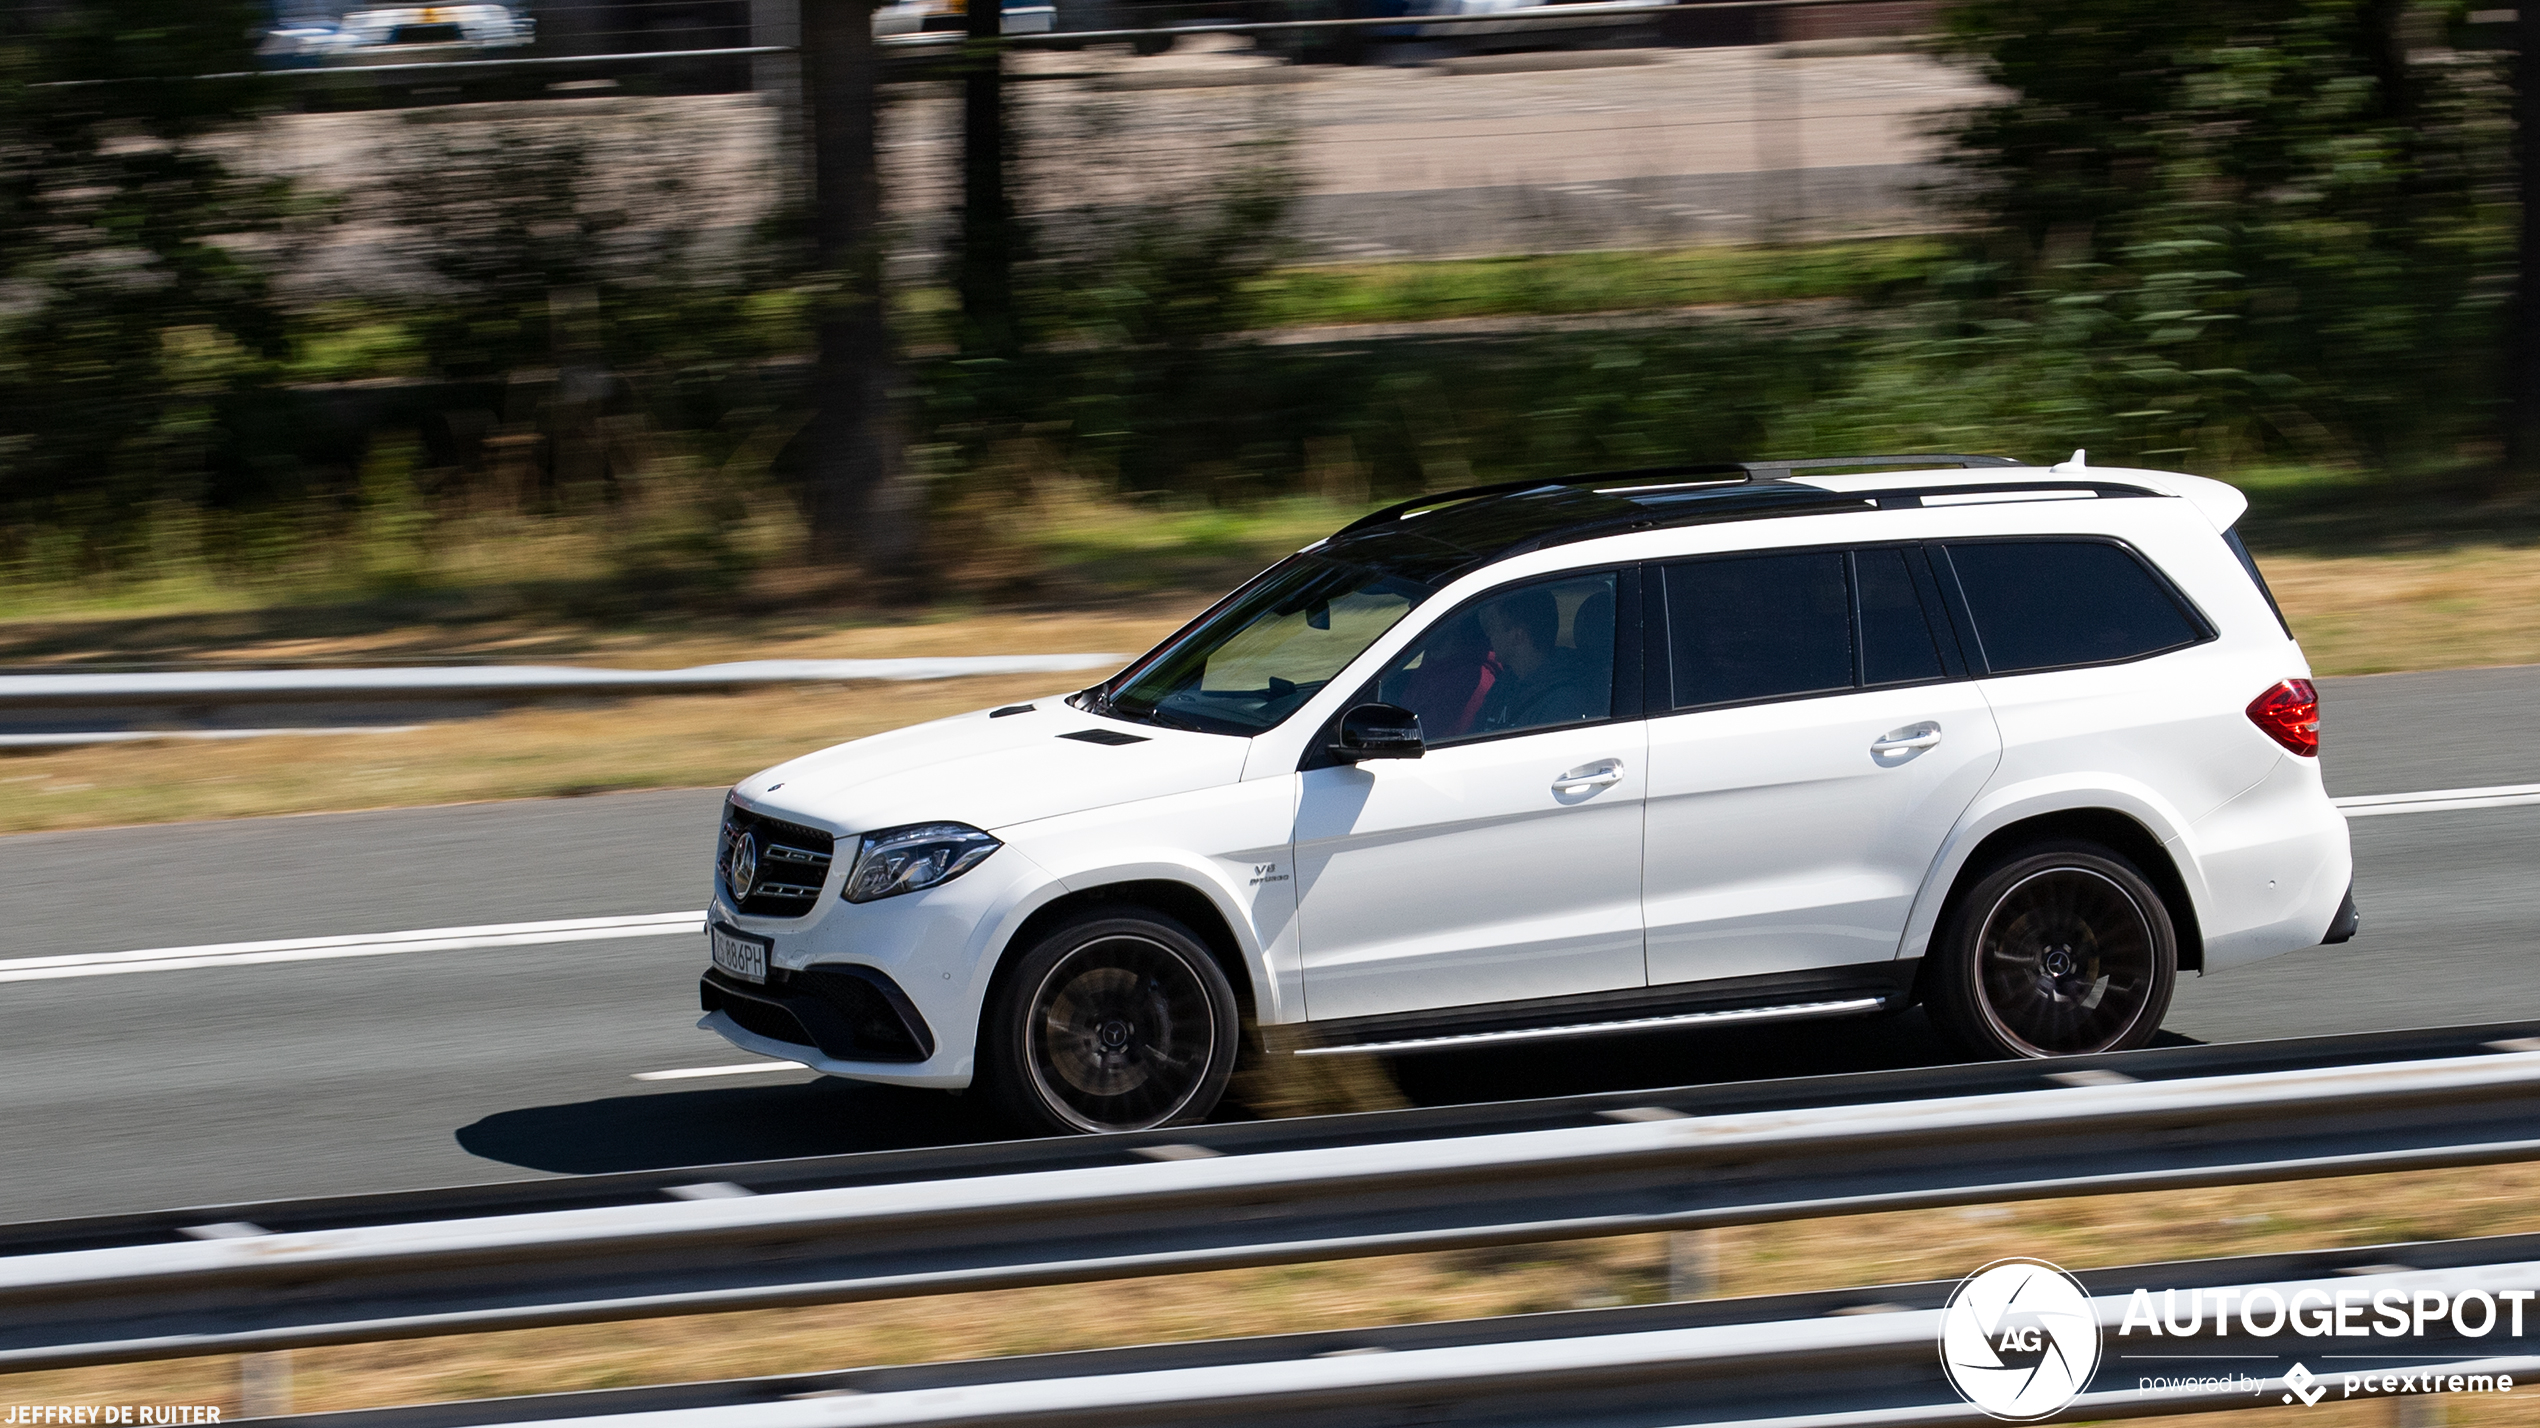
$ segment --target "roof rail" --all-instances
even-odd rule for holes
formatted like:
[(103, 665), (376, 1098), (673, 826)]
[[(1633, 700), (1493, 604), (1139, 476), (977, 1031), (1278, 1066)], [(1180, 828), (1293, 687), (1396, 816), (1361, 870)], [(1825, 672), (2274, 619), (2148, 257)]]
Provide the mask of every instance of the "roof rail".
[(1627, 470), (1527, 479), (1458, 488), (1419, 495), (1363, 516), (1334, 533), (1335, 537), (1389, 524), (1417, 511), (1492, 495), (1503, 495), (1554, 487), (1588, 486), (1623, 480), (1644, 480), (1664, 477), (1687, 478), (1710, 477), (1723, 480), (1754, 480), (1743, 465), (1734, 463), (1709, 464)]
[(1739, 463), (1755, 480), (1778, 479), (1794, 471), (1857, 468), (1906, 468), (1910, 469), (2023, 467), (2029, 464), (2013, 458), (1995, 456), (1941, 453), (1812, 458), (1772, 461), (1756, 461)]
[(1786, 460), (1696, 464), (1595, 472), (1485, 484), (1420, 495), (1375, 511), (1341, 528), (1334, 536), (1350, 534), (1395, 522), (1412, 513), (1476, 498), (1558, 487), (1599, 486), (1668, 479), (1688, 482), (1705, 478), (1726, 481), (1756, 482), (1782, 479), (1797, 471), (1816, 469), (1874, 468), (2021, 467), (2028, 463), (2005, 457), (1946, 453), (1807, 458)]

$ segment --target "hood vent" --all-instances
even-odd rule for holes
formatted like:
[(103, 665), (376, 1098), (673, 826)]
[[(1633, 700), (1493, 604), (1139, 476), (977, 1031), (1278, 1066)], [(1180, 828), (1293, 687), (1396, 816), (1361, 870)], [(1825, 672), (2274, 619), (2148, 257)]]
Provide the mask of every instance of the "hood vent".
[(1057, 736), (1060, 738), (1107, 746), (1117, 746), (1149, 741), (1145, 737), (1114, 730), (1096, 728), (1067, 733)]

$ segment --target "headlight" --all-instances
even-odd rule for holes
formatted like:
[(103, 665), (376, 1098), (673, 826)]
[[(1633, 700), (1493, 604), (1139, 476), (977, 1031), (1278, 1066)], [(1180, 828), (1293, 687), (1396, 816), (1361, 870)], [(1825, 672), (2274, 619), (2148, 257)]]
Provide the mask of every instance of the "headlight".
[(958, 823), (927, 823), (865, 833), (842, 892), (847, 901), (860, 903), (927, 888), (952, 880), (990, 856), (1002, 843), (983, 831)]

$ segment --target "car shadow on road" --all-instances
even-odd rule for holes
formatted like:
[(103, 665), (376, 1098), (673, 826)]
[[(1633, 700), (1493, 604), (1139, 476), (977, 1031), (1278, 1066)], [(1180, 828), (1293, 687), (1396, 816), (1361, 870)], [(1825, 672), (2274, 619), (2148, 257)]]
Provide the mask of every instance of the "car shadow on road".
[(808, 1082), (653, 1093), (517, 1109), (486, 1116), (455, 1133), (459, 1146), (478, 1157), (549, 1173), (591, 1174), (942, 1145), (1005, 1138), (984, 1106), (971, 1097), (821, 1079)]
[[(1938, 1032), (1919, 1007), (1898, 1014), (1762, 1026), (1665, 1032), (1513, 1045), (1400, 1059), (1393, 1065), (1394, 1080), (1407, 1100), (1422, 1105), (1514, 1099), (1906, 1069), (1965, 1063), (1969, 1056)], [(2193, 1045), (2192, 1038), (2161, 1032), (2154, 1046)]]
[[(1012, 1138), (980, 1098), (819, 1078), (806, 1082), (651, 1093), (499, 1112), (458, 1130), (456, 1140), (474, 1156), (548, 1173), (591, 1174), (983, 1142)], [(1395, 1085), (1413, 1105), (1431, 1106), (1946, 1065), (1967, 1059), (1914, 1009), (1901, 1015), (1781, 1026), (1617, 1036), (1401, 1058), (1390, 1065)], [(2190, 1038), (2163, 1032), (2154, 1045), (2195, 1045)], [(1230, 1105), (1221, 1118), (1245, 1114)]]

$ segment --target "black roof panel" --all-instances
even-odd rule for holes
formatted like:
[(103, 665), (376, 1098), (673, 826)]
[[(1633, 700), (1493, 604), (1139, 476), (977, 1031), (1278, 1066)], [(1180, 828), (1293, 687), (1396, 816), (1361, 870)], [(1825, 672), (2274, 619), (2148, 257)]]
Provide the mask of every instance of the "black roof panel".
[[(2022, 464), (2000, 457), (1933, 454), (1805, 459), (1644, 469), (1480, 486), (1419, 497), (1379, 510), (1344, 527), (1316, 549), (1336, 557), (1383, 562), (1412, 561), (1437, 572), (1437, 579), (1531, 550), (1642, 529), (1877, 508), (1882, 503), (1878, 492), (1833, 492), (1783, 479), (1799, 471), (2008, 467)], [(1436, 563), (1444, 551), (1460, 552), (1462, 558), (1442, 567)]]
[(1800, 514), (1874, 508), (1874, 499), (1775, 481), (1647, 488), (1623, 492), (1563, 484), (1481, 495), (1405, 515), (1384, 525), (1347, 527), (1325, 542), (1321, 552), (1348, 559), (1373, 559), (1392, 563), (1413, 540), (1430, 554), (1445, 546), (1463, 553), (1454, 573), (1536, 549), (1643, 529)]

